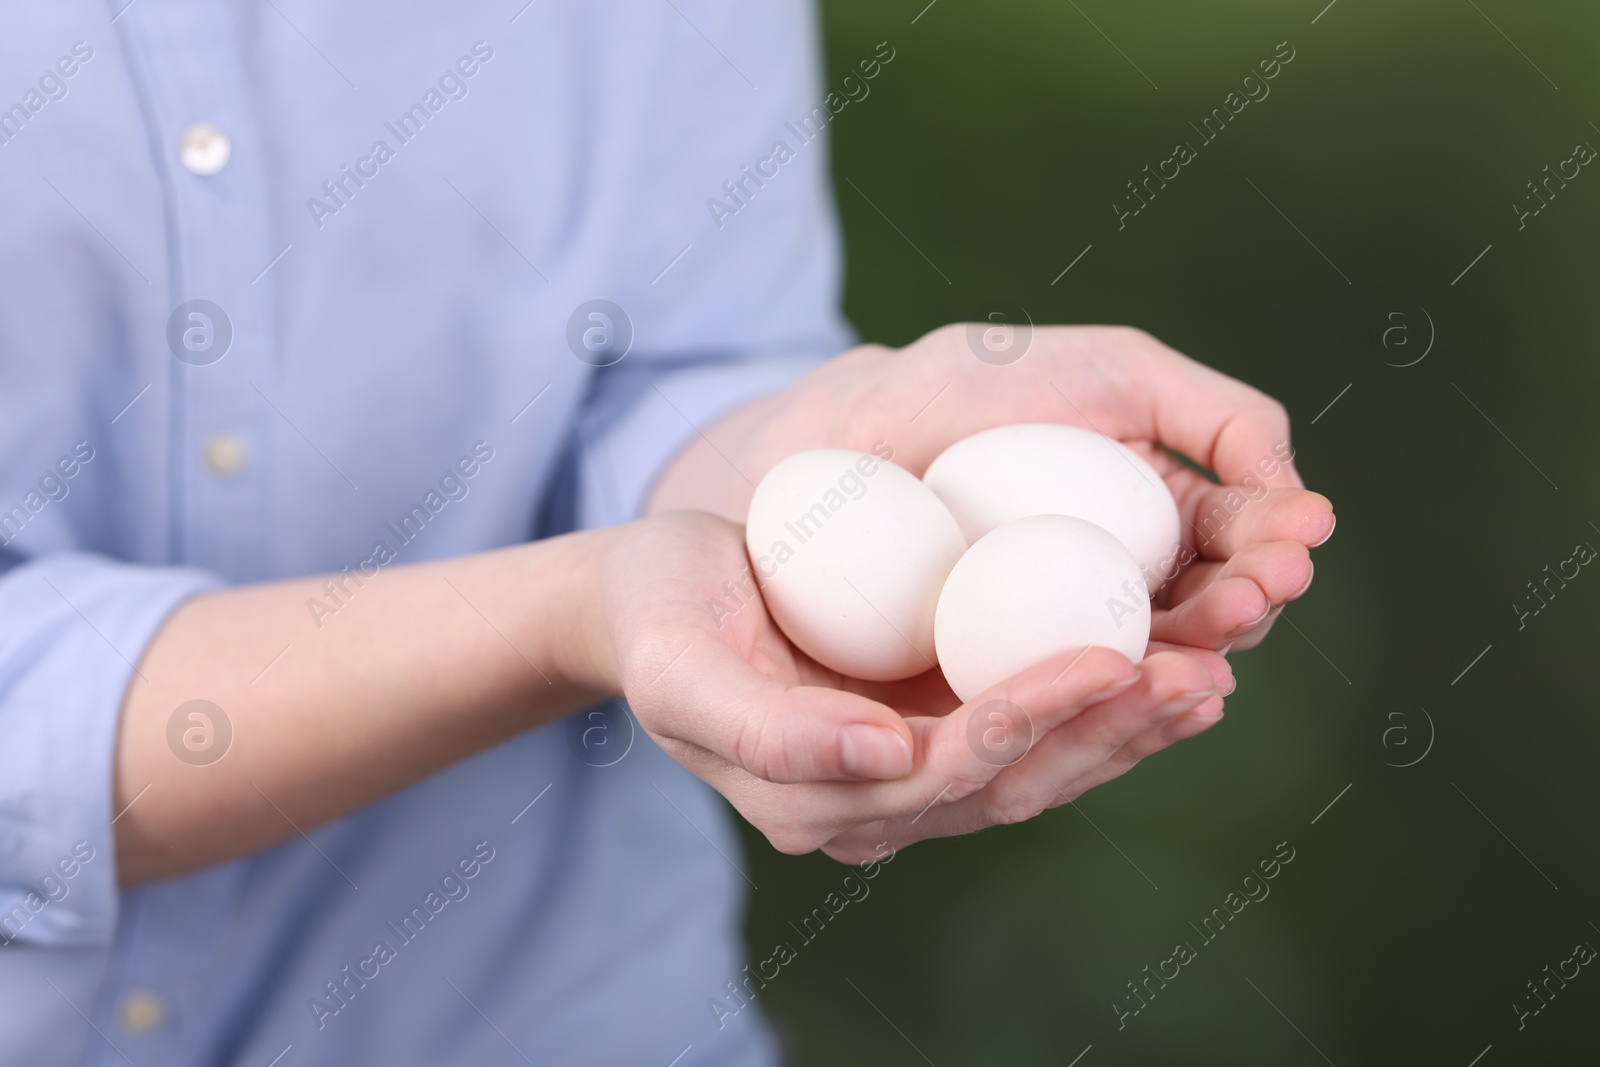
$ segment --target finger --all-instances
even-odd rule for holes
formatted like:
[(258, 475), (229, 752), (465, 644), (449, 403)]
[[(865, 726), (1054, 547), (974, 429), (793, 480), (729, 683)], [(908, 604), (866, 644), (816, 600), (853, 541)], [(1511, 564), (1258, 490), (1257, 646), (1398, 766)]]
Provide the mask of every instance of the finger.
[(897, 846), (921, 839), (971, 832), (992, 825), (1024, 821), (1059, 799), (1059, 790), (1103, 764), (1132, 739), (1162, 721), (1173, 719), (1215, 699), (1207, 669), (1194, 658), (1165, 650), (1141, 661), (1139, 678), (1130, 688), (1035, 736), (1039, 738), (1022, 758), (1000, 770), (986, 785), (963, 796), (943, 795), (915, 816), (900, 816), (844, 834), (829, 843), (829, 855), (850, 855), (855, 848), (869, 848), (886, 837)]
[(1058, 656), (988, 690), (961, 710), (941, 717), (915, 717), (904, 720), (915, 738), (916, 768), (912, 774), (892, 782), (814, 782), (792, 786), (757, 780), (734, 765), (712, 766), (689, 760), (692, 769), (726, 796), (784, 852), (812, 851), (847, 830), (898, 818), (914, 825), (918, 815), (931, 807), (978, 791), (1004, 768), (984, 748), (983, 732), (992, 729), (1029, 731), (1035, 738), (1137, 682), (1143, 670), (1109, 649), (1093, 648)]
[(1002, 815), (1005, 822), (1018, 821), (1077, 796), (1064, 792), (1072, 783), (1101, 774), (1105, 781), (1122, 773), (1137, 760), (1123, 760), (1124, 750), (1138, 738), (1206, 705), (1218, 703), (1207, 669), (1191, 656), (1165, 651), (1146, 658), (1140, 683), (1125, 693), (1091, 709), (1043, 738), (1028, 755), (989, 784), (976, 807), (981, 811)]
[(704, 749), (757, 778), (782, 783), (840, 779), (896, 779), (911, 772), (913, 761), (913, 737), (903, 718), (891, 708), (860, 695), (822, 686), (787, 686), (754, 668), (714, 635), (707, 634), (674, 655), (666, 648), (656, 657), (663, 662), (656, 680), (626, 695), (651, 733)]
[(1229, 577), (1214, 581), (1199, 595), (1172, 608), (1153, 613), (1151, 634), (1163, 640), (1189, 646), (1220, 649), (1233, 637), (1244, 633), (1265, 619), (1272, 605), (1258, 585), (1248, 577)]
[(1331, 502), (1320, 494), (1300, 489), (1271, 489), (1251, 500), (1237, 487), (1210, 485), (1188, 489), (1179, 503), (1185, 525), (1194, 539), (1193, 547), (1202, 558), (1223, 561), (1250, 544), (1289, 540), (1314, 548), (1325, 542), (1332, 533), (1335, 523)]
[(985, 691), (951, 715), (935, 719), (908, 719), (918, 737), (919, 769), (897, 797), (888, 787), (877, 790), (888, 806), (880, 813), (887, 816), (921, 811), (936, 795), (943, 804), (982, 788), (1009, 764), (1008, 746), (1017, 746), (1018, 755), (1043, 736), (1127, 690), (1140, 688), (1147, 672), (1162, 674), (1163, 662), (1147, 669), (1147, 661), (1137, 666), (1116, 652), (1103, 648), (1088, 648), (1057, 656)]
[(1229, 652), (1245, 651), (1256, 647), (1265, 640), (1277, 619), (1282, 615), (1283, 607), (1273, 609), (1263, 621), (1230, 643)]
[(1147, 656), (1163, 651), (1180, 653), (1200, 663), (1209, 673), (1213, 686), (1221, 697), (1225, 697), (1235, 690), (1236, 685), (1231, 665), (1226, 657), (1216, 650), (1156, 640), (1152, 640), (1147, 649)]
[(1304, 487), (1293, 465), (1287, 412), (1280, 403), (1248, 385), (1188, 358), (1139, 330), (1115, 330), (1113, 336), (1090, 348), (1088, 354), (1095, 363), (1106, 395), (1117, 399), (1115, 413), (1107, 412), (1118, 428), (1101, 431), (1120, 438), (1145, 437), (1157, 440), (1216, 472), (1224, 482), (1241, 482), (1247, 475), (1273, 487)]
[(1189, 712), (1150, 728), (1128, 742), (1102, 764), (1061, 789), (1060, 804), (1076, 799), (1092, 789), (1122, 775), (1144, 759), (1181, 741), (1205, 732), (1221, 720), (1223, 716), (1220, 700), (1212, 698)]
[(1152, 614), (1152, 635), (1160, 639), (1192, 646), (1219, 649), (1246, 636), (1257, 627), (1270, 624), (1272, 610), (1304, 594), (1310, 587), (1313, 571), (1307, 548), (1298, 542), (1289, 541), (1250, 546), (1224, 564), (1200, 564), (1179, 579), (1173, 593), (1173, 607)]
[(1254, 581), (1271, 604), (1280, 605), (1297, 599), (1308, 590), (1314, 572), (1309, 549), (1299, 541), (1262, 542), (1246, 547), (1224, 562), (1198, 561), (1187, 568), (1166, 588), (1168, 603), (1173, 610), (1204, 592), (1213, 582), (1227, 578), (1246, 577)]

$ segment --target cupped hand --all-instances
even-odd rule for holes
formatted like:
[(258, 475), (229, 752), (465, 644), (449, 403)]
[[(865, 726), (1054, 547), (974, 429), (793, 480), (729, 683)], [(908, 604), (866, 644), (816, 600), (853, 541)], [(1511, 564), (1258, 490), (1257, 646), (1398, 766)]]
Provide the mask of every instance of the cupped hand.
[[(1284, 406), (1259, 391), (1184, 356), (1141, 331), (1119, 327), (1034, 327), (1025, 354), (1003, 365), (979, 358), (967, 323), (938, 329), (902, 349), (863, 345), (821, 366), (784, 392), (733, 414), (715, 426), (662, 480), (657, 507), (700, 507), (742, 522), (752, 487), (771, 466), (797, 451), (825, 446), (870, 451), (877, 441), (892, 447), (894, 461), (919, 476), (944, 448), (975, 432), (1016, 422), (1054, 422), (1090, 429), (1127, 443), (1157, 467), (1179, 504), (1184, 539), (1175, 562), (1183, 568), (1159, 595), (1152, 621), (1153, 639), (1189, 649), (1220, 651), (1248, 648), (1262, 639), (1282, 606), (1307, 591), (1313, 574), (1309, 551), (1332, 535), (1334, 516), (1329, 500), (1305, 488), (1294, 464)], [(1174, 452), (1217, 474), (1221, 485), (1179, 461)], [(1217, 676), (1224, 693), (1232, 684)]]
[[(793, 854), (822, 848), (837, 859), (858, 863), (881, 855), (879, 848), (1021, 821), (1122, 773), (1145, 756), (1206, 728), (1222, 716), (1217, 680), (1231, 688), (1227, 662), (1215, 653), (1155, 645), (1139, 665), (1103, 648), (1071, 652), (1042, 663), (963, 706), (936, 671), (897, 683), (863, 683), (822, 667), (791, 645), (768, 615), (750, 573), (741, 527), (706, 513), (673, 511), (620, 528), (602, 563), (601, 590), (611, 649), (622, 690), (642, 727), (668, 753), (719, 791), (779, 849)], [(1007, 745), (994, 749), (991, 729), (1005, 730)]]

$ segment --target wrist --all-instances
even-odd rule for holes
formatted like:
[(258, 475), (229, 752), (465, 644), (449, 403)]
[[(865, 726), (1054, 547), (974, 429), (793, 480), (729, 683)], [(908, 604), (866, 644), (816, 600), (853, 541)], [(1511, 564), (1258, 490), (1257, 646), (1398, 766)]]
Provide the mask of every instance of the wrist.
[(580, 531), (526, 545), (534, 557), (534, 571), (526, 587), (537, 602), (532, 625), (544, 653), (542, 666), (552, 684), (575, 693), (582, 702), (596, 702), (621, 694), (617, 663), (600, 588), (605, 557), (618, 538), (619, 527)]

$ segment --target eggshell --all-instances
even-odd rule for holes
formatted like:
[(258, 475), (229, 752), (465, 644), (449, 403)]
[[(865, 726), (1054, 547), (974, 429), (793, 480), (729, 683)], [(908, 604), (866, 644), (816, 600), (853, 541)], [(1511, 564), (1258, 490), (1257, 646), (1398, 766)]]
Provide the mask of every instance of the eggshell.
[(935, 667), (934, 615), (942, 583), (967, 546), (958, 524), (941, 501), (916, 477), (878, 455), (831, 449), (799, 453), (778, 463), (758, 484), (747, 517), (746, 542), (771, 617), (794, 644), (821, 664), (859, 679), (886, 680), (910, 677)]
[(985, 430), (955, 443), (934, 459), (923, 479), (948, 506), (971, 544), (1005, 523), (1030, 515), (1052, 514), (1076, 516), (1102, 526), (1118, 538), (1143, 569), (1148, 589), (1155, 590), (1173, 574), (1180, 533), (1178, 508), (1163, 479), (1143, 458), (1119, 442), (1089, 430), (1054, 424), (1018, 424)]
[(1091, 646), (1109, 647), (1135, 661), (1142, 660), (1148, 641), (1151, 620), (1150, 605), (1138, 564), (1118, 539), (1092, 522), (1066, 516), (1040, 515), (1018, 519), (988, 533), (973, 544), (949, 574), (937, 604), (935, 628), (940, 665), (950, 686), (963, 701), (971, 700), (991, 686), (1059, 653)]

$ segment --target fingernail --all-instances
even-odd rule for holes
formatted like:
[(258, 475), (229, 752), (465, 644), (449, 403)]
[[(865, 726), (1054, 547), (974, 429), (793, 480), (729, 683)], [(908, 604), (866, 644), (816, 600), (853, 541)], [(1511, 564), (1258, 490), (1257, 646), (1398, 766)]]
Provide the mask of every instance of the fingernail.
[(851, 724), (842, 728), (838, 735), (838, 753), (841, 766), (846, 774), (856, 777), (888, 780), (901, 777), (910, 772), (913, 757), (908, 743), (899, 733), (879, 726), (864, 724)]
[(1223, 718), (1223, 712), (1219, 709), (1214, 715), (1181, 717), (1166, 726), (1164, 732), (1166, 738), (1170, 743), (1194, 737), (1208, 729)]
[(1216, 694), (1215, 687), (1208, 689), (1183, 693), (1158, 706), (1153, 715), (1155, 722), (1173, 718), (1192, 710), (1203, 702)]
[(1313, 582), (1314, 576), (1314, 564), (1313, 564), (1306, 580), (1302, 587), (1296, 592), (1290, 595), (1289, 600), (1294, 600), (1304, 595), (1310, 588)]
[(1232, 640), (1217, 650), (1219, 655), (1226, 656), (1231, 650), (1233, 644)]
[(1335, 514), (1333, 517), (1334, 522), (1327, 534), (1322, 539), (1307, 547), (1315, 548), (1325, 544), (1332, 536), (1337, 524), (1337, 517)]
[(1275, 608), (1269, 603), (1265, 611), (1255, 619), (1236, 628), (1228, 635), (1230, 641), (1246, 634), (1265, 621)]
[(1218, 690), (1218, 695), (1225, 697), (1232, 695), (1236, 690), (1238, 685), (1237, 676), (1230, 676), (1227, 683), (1227, 688)]
[(1111, 684), (1105, 687), (1087, 699), (1086, 704), (1092, 704), (1102, 702), (1129, 689), (1138, 682), (1142, 674), (1140, 670), (1135, 670), (1132, 676)]

